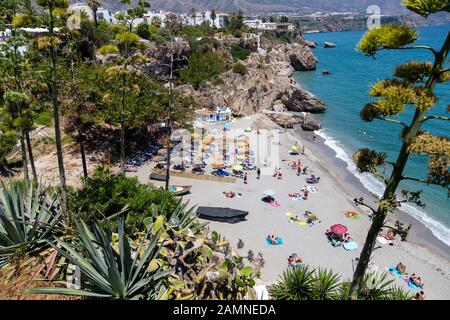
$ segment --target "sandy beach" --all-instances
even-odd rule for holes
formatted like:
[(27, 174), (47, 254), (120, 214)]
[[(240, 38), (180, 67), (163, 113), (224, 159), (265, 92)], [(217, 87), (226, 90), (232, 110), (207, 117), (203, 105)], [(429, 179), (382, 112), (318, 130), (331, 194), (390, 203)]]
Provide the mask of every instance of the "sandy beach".
[[(235, 245), (240, 238), (246, 245), (239, 252), (245, 256), (248, 251), (261, 252), (265, 260), (265, 265), (261, 273), (260, 284), (271, 285), (287, 267), (287, 257), (296, 252), (309, 266), (328, 268), (342, 275), (343, 278), (351, 278), (356, 263), (352, 259), (358, 258), (370, 224), (367, 212), (353, 204), (353, 198), (369, 194), (344, 167), (330, 153), (319, 139), (314, 143), (305, 138), (307, 133), (300, 134), (294, 130), (288, 130), (284, 133), (280, 134), (280, 161), (283, 172), (283, 179), (279, 180), (269, 175), (261, 175), (261, 179), (257, 180), (255, 171), (248, 171), (248, 185), (239, 179), (234, 183), (228, 183), (171, 177), (171, 184), (184, 185), (192, 185), (191, 194), (183, 197), (193, 205), (225, 207), (249, 211), (246, 221), (233, 224), (217, 222), (209, 222), (210, 229), (218, 231)], [(411, 241), (403, 242), (396, 238), (393, 246), (379, 244), (380, 248), (374, 251), (371, 269), (384, 270), (401, 262), (406, 265), (408, 272), (418, 274), (424, 281), (424, 291), (428, 299), (450, 299), (450, 281), (448, 247), (436, 245), (427, 247), (424, 237), (430, 237), (423, 228), (414, 226), (411, 232)], [(325, 235), (325, 230), (337, 222), (346, 225), (353, 238), (358, 244), (358, 250), (348, 251), (341, 247), (332, 247)], [(272, 128), (277, 127), (274, 123), (267, 121), (263, 114), (234, 120), (231, 129), (251, 127), (255, 129)], [(311, 174), (321, 177), (317, 193), (310, 193), (306, 201), (294, 201), (287, 194), (298, 192), (306, 184), (305, 179)], [(286, 213), (292, 212), (302, 218), (306, 209), (317, 215), (321, 222), (303, 226), (290, 222)], [(155, 163), (151, 163), (141, 166), (137, 173), (129, 173), (130, 176), (137, 176), (142, 183), (149, 183), (148, 177)], [(265, 189), (273, 189), (276, 193), (275, 197), (282, 206), (275, 208), (261, 201)], [(289, 162), (300, 159), (303, 166), (308, 166), (308, 175), (297, 176), (295, 170), (289, 167)], [(264, 240), (268, 233), (283, 238), (283, 246), (268, 246)], [(307, 148), (304, 155), (296, 156), (290, 155), (289, 150), (296, 141)], [(344, 212), (350, 210), (361, 213), (361, 219), (353, 220), (346, 217)], [(224, 190), (243, 194), (230, 199), (223, 195)], [(404, 281), (393, 276), (388, 276), (406, 289), (410, 290)], [(162, 186), (163, 182), (151, 181), (154, 185)], [(397, 220), (395, 216), (388, 218), (393, 221)], [(398, 218), (403, 221), (401, 214)]]

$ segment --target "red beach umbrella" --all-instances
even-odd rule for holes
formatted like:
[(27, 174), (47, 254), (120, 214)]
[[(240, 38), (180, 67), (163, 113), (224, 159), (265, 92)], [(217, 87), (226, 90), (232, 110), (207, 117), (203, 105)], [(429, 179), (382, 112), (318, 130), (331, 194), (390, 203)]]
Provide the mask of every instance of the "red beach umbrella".
[(348, 231), (348, 228), (345, 226), (341, 224), (336, 224), (332, 226), (331, 225), (330, 230), (331, 232), (339, 235), (343, 234)]

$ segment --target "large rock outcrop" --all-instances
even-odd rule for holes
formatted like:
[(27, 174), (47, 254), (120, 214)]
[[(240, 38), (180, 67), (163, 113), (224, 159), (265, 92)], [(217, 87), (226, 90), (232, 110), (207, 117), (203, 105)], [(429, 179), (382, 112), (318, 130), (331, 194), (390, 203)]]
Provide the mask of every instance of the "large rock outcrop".
[[(305, 46), (301, 49), (292, 45), (281, 45), (267, 52), (266, 56), (253, 53), (243, 62), (248, 72), (244, 75), (235, 73), (231, 70), (223, 74), (213, 83), (207, 83), (201, 86), (199, 90), (195, 91), (189, 86), (181, 86), (177, 90), (192, 94), (199, 108), (212, 108), (217, 106), (228, 105), (234, 114), (248, 115), (260, 112), (264, 110), (273, 110), (274, 106), (278, 109), (284, 109), (289, 111), (319, 113), (325, 111), (325, 105), (320, 99), (305, 90), (291, 77), (295, 70), (292, 64), (291, 55), (297, 52), (299, 61), (310, 66), (315, 57), (307, 55), (312, 51)], [(298, 53), (302, 52), (303, 56)]]

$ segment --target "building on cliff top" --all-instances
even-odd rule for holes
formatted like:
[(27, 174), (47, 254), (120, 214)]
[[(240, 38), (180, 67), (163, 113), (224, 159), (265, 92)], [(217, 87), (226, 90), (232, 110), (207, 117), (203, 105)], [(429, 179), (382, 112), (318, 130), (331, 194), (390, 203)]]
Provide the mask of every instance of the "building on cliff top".
[(231, 121), (232, 116), (231, 111), (227, 106), (222, 106), (224, 107), (218, 107), (215, 109), (210, 109), (206, 108), (200, 109), (195, 111), (195, 116), (197, 121), (204, 121), (210, 123), (217, 123)]

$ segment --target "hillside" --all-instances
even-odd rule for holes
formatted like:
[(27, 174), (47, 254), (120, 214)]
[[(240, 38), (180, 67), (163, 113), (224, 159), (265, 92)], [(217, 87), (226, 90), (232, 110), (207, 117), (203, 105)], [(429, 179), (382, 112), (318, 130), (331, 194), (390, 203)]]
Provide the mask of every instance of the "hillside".
[[(401, 0), (317, 0), (313, 1), (307, 0), (168, 0), (153, 0), (149, 2), (154, 10), (159, 10), (161, 9), (182, 12), (186, 12), (194, 7), (199, 10), (209, 10), (214, 8), (216, 11), (230, 12), (241, 10), (247, 13), (284, 11), (285, 12), (304, 12), (320, 10), (333, 11), (352, 11), (365, 12), (368, 6), (375, 4), (380, 6), (382, 13), (387, 15), (403, 13), (404, 10), (401, 4)], [(117, 0), (104, 0), (103, 2), (106, 7), (117, 9), (123, 5)]]

